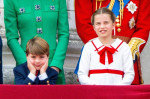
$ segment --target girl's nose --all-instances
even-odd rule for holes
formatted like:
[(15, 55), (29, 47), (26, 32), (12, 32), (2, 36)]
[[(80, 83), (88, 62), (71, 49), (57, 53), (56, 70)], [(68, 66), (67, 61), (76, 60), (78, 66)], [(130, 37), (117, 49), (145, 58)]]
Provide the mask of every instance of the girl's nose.
[(102, 24), (101, 23), (100, 28), (104, 28), (105, 26), (106, 25)]

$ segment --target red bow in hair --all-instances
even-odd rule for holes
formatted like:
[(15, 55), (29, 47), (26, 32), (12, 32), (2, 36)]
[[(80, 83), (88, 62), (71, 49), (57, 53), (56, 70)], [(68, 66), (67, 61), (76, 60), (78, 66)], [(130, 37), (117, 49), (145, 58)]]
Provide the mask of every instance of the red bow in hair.
[(105, 65), (105, 51), (107, 54), (108, 60), (108, 64), (111, 64), (113, 61), (113, 56), (112, 55), (116, 52), (114, 51), (118, 51), (113, 47), (112, 46), (110, 47), (105, 47), (97, 53), (100, 55), (100, 62)]

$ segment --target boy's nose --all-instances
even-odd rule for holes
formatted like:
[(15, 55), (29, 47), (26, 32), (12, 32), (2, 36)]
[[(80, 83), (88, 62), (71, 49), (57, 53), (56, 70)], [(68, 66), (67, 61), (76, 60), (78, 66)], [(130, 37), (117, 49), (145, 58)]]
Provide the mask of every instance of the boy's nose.
[(36, 63), (40, 62), (40, 59), (37, 58), (35, 61)]

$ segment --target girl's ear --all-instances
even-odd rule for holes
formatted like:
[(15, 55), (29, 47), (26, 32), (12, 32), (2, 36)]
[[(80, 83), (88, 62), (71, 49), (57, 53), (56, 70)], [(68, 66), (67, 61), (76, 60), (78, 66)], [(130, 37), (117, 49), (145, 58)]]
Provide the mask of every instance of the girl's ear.
[(93, 23), (92, 27), (93, 26), (94, 31), (95, 31), (95, 27)]
[(113, 28), (111, 29), (115, 29), (116, 23), (115, 21), (113, 24)]

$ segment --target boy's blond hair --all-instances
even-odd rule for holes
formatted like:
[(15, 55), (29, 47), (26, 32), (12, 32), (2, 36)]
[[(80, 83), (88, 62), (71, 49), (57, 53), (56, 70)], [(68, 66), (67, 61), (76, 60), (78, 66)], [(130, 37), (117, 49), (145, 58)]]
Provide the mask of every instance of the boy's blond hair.
[(49, 56), (49, 46), (47, 42), (43, 39), (39, 37), (34, 37), (33, 39), (29, 40), (26, 46), (26, 55), (31, 54), (36, 55), (40, 55), (47, 54), (45, 55)]

